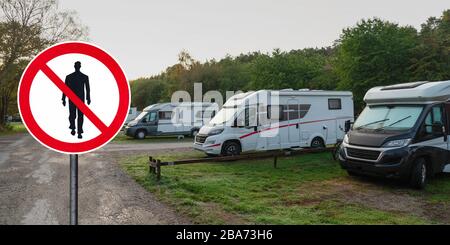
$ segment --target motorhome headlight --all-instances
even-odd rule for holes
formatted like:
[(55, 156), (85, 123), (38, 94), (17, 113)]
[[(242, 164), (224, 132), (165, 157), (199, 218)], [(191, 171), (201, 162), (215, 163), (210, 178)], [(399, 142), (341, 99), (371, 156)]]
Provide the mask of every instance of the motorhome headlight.
[(218, 128), (220, 129), (215, 129), (211, 130), (208, 134), (209, 136), (221, 134), (224, 130), (223, 128)]
[(343, 141), (345, 144), (349, 144), (349, 139), (347, 134), (346, 134), (343, 139)]
[(207, 139), (205, 142), (205, 145), (210, 145), (215, 144), (215, 140), (211, 140)]
[(394, 140), (386, 142), (386, 143), (382, 146), (387, 148), (390, 147), (401, 147), (406, 146), (411, 142), (411, 138), (406, 139)]

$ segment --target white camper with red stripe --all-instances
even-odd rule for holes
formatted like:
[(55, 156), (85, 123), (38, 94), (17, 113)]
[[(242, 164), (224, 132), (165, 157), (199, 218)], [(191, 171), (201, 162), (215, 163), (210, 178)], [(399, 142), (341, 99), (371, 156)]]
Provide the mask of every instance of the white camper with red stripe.
[(195, 139), (194, 148), (204, 152), (209, 155), (237, 155), (243, 152), (312, 147), (324, 147), (329, 144), (334, 144), (345, 136), (345, 121), (353, 122), (354, 118), (353, 99), (352, 93), (347, 91), (328, 91), (303, 89), (299, 90), (285, 89), (283, 90), (268, 90), (252, 91), (235, 95), (228, 100), (214, 118), (201, 128)]

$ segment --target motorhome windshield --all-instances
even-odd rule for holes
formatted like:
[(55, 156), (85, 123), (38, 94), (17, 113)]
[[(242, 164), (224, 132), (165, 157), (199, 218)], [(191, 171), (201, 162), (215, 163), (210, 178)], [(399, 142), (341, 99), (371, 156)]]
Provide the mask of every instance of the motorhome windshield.
[(133, 120), (139, 121), (147, 115), (148, 113), (149, 112), (145, 111), (141, 113)]
[(366, 107), (355, 122), (353, 126), (354, 130), (364, 129), (394, 131), (399, 131), (408, 130), (413, 127), (421, 113), (423, 109), (423, 105), (378, 105), (374, 106), (366, 106)]
[(210, 120), (208, 124), (213, 126), (218, 125), (224, 124), (230, 120), (231, 119), (233, 119), (238, 109), (239, 108), (233, 107), (226, 107), (224, 106), (214, 117), (214, 118)]

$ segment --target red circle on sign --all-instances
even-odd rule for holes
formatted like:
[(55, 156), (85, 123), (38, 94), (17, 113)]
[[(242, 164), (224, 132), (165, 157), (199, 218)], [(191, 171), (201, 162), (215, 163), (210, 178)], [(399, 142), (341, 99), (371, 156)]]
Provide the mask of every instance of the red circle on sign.
[[(115, 59), (103, 50), (91, 44), (80, 42), (65, 42), (53, 46), (43, 51), (34, 58), (29, 64), (25, 70), (20, 81), (18, 91), (18, 97), (19, 111), (23, 121), (29, 132), (42, 144), (55, 151), (72, 154), (89, 152), (98, 148), (106, 144), (119, 132), (127, 117), (130, 104), (130, 91), (128, 82), (122, 69)], [(38, 72), (45, 67), (49, 61), (59, 56), (68, 54), (81, 54), (90, 56), (96, 59), (105, 65), (112, 74), (117, 84), (119, 93), (119, 104), (116, 115), (111, 124), (104, 130), (96, 137), (86, 141), (77, 143), (70, 143), (56, 139), (48, 134), (41, 128), (33, 117), (30, 105), (30, 90), (34, 79)]]

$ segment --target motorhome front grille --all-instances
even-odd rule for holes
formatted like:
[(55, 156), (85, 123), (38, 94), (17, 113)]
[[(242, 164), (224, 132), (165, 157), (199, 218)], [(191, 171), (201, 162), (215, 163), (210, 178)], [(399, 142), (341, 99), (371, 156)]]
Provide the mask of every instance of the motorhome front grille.
[(206, 141), (207, 135), (201, 135), (197, 134), (195, 139), (197, 143), (201, 143), (202, 144)]
[(373, 160), (377, 160), (380, 154), (380, 151), (373, 150), (369, 150), (353, 148), (347, 148), (346, 150), (349, 157), (351, 157), (361, 159)]

